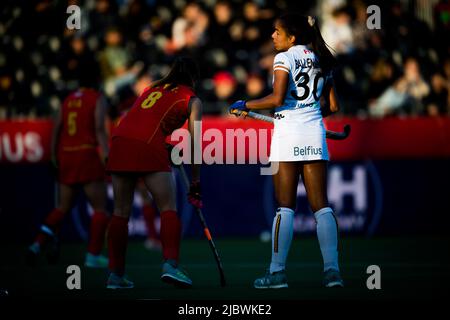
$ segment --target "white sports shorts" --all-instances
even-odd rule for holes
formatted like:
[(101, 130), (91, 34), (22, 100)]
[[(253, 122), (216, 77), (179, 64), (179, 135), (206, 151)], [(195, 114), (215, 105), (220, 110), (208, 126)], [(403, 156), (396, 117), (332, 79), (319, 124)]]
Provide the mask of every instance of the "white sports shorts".
[(306, 124), (300, 119), (295, 119), (288, 119), (275, 120), (274, 132), (272, 137), (271, 144), (269, 161), (273, 162), (290, 161), (301, 161), (324, 160), (329, 160), (329, 155), (327, 146), (325, 129), (322, 122), (316, 122), (311, 127), (311, 123)]

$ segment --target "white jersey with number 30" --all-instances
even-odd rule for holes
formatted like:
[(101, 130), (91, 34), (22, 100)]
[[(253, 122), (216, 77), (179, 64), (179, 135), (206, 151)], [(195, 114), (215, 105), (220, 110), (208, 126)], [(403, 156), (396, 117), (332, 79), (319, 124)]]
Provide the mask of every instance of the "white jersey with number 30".
[[(276, 109), (276, 111), (302, 109), (306, 112), (312, 112), (308, 107), (313, 106), (315, 110), (319, 107), (319, 101), (324, 84), (327, 78), (322, 72), (319, 60), (315, 53), (305, 46), (301, 45), (295, 45), (285, 52), (278, 53), (275, 57), (273, 67), (274, 71), (281, 70), (289, 73), (289, 82), (283, 106)], [(315, 111), (319, 112), (320, 110)]]
[(288, 73), (288, 85), (283, 105), (275, 109), (274, 122), (274, 132), (272, 139), (270, 161), (295, 161), (328, 160), (328, 152), (325, 135), (325, 131), (320, 106), (320, 99), (324, 85), (328, 80), (328, 76), (323, 74), (318, 56), (305, 45), (296, 45), (284, 52), (278, 53), (275, 57), (273, 66), (274, 72), (280, 70)]

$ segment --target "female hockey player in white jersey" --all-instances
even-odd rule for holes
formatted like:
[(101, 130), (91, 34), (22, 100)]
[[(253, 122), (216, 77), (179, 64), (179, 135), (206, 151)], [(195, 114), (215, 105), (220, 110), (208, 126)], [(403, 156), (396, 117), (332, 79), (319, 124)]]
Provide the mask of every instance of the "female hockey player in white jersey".
[[(269, 161), (278, 163), (278, 170), (273, 177), (275, 193), (278, 204), (272, 230), (272, 257), (270, 267), (264, 276), (255, 280), (254, 288), (282, 288), (288, 286), (285, 269), (288, 252), (292, 241), (294, 212), (296, 207), (297, 189), (300, 174), (305, 187), (309, 204), (314, 214), (317, 225), (317, 234), (324, 263), (324, 279), (323, 284), (327, 287), (344, 286), (339, 272), (338, 255), (338, 225), (332, 209), (329, 205), (327, 195), (327, 163), (329, 159), (323, 117), (340, 110), (331, 74), (335, 59), (324, 42), (314, 18), (295, 14), (286, 14), (276, 20), (272, 37), (275, 48), (279, 53), (275, 56), (274, 63), (273, 93), (261, 99), (246, 101), (240, 100), (230, 106), (230, 110), (266, 109), (275, 108), (274, 125)], [(320, 99), (323, 95), (325, 102), (321, 108)]]

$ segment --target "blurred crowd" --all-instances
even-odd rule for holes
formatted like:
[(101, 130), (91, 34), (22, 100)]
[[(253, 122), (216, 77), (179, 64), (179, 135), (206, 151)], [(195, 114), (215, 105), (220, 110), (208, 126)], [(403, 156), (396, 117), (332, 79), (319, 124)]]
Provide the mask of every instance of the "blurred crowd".
[[(40, 0), (2, 0), (0, 17), (0, 118), (33, 117), (46, 117), (58, 110), (66, 94), (80, 86), (93, 87), (103, 91), (110, 102), (112, 116), (129, 107), (145, 86), (164, 75), (177, 54), (192, 55), (199, 63), (201, 79), (196, 89), (203, 101), (206, 114), (223, 114), (230, 103), (238, 99), (250, 99), (270, 93), (272, 84), (272, 63), (275, 54), (271, 40), (274, 18), (284, 12), (293, 11), (316, 16), (324, 38), (337, 55), (339, 65), (333, 73), (344, 114), (365, 117), (379, 117), (405, 115), (450, 115), (450, 60), (449, 56), (450, 2), (446, 0), (375, 1), (353, 0), (312, 0), (298, 1), (280, 0), (274, 1), (264, 0), (242, 1), (232, 0), (174, 1), (146, 0), (82, 0), (62, 1)], [(65, 11), (70, 4), (81, 7), (81, 25), (79, 30), (71, 30), (65, 26), (70, 14)], [(375, 3), (381, 10), (381, 29), (368, 29), (366, 23), (368, 18), (367, 7)]]

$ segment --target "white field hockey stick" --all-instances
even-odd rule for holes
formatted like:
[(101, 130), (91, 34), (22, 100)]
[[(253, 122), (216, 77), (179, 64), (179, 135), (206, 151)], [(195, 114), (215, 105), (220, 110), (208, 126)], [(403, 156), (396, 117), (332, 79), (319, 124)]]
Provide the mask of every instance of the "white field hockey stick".
[[(249, 117), (254, 119), (272, 123), (274, 122), (274, 118), (258, 113), (251, 111), (244, 111), (237, 109), (233, 109), (229, 112), (235, 115), (239, 117), (239, 116), (243, 116), (244, 118)], [(345, 139), (349, 136), (351, 129), (350, 125), (346, 124), (344, 128), (343, 132), (338, 132), (327, 130), (326, 131), (326, 138), (334, 140), (341, 140)]]

